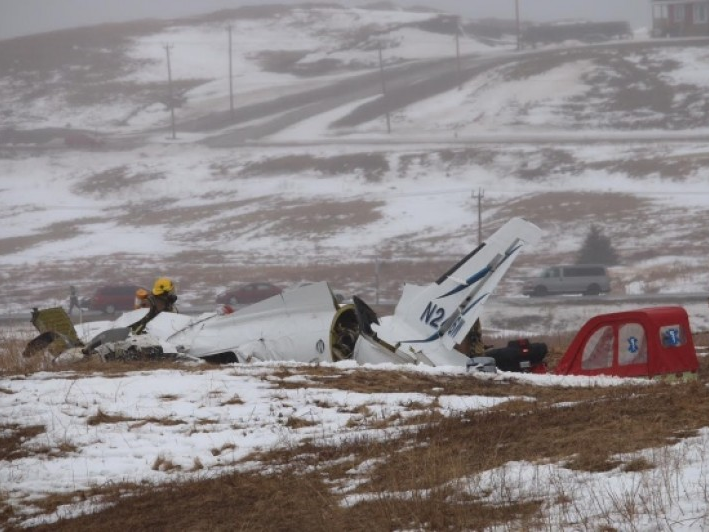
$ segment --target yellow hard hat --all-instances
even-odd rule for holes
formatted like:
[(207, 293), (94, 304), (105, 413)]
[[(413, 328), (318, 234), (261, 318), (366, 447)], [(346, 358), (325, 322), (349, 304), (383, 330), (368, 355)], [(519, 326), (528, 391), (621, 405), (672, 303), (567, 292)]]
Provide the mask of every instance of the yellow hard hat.
[(157, 296), (167, 293), (174, 293), (175, 288), (172, 280), (166, 277), (159, 277), (155, 282), (153, 286), (152, 293)]
[(148, 299), (149, 294), (148, 290), (139, 287), (136, 291), (134, 305), (135, 309), (143, 308), (147, 308), (149, 306)]
[(148, 297), (149, 293), (146, 289), (142, 288), (138, 288), (136, 291), (136, 297), (140, 299), (145, 299)]

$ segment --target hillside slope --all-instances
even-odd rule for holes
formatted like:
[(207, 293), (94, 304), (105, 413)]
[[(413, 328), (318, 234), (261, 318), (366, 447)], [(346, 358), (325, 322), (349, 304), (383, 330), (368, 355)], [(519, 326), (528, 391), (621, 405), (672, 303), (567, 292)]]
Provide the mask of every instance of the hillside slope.
[[(182, 20), (112, 25), (2, 41), (1, 111), (11, 128), (0, 133), (2, 300), (10, 311), (64, 300), (69, 283), (86, 293), (103, 282), (135, 280), (145, 285), (159, 273), (176, 277), (184, 302), (211, 302), (215, 293), (233, 283), (264, 278), (286, 284), (307, 280), (329, 279), (339, 291), (389, 299), (397, 297), (402, 281), (429, 282), (477, 244), (477, 194), (483, 193), (482, 233), (486, 236), (511, 216), (524, 216), (546, 230), (541, 245), (521, 259), (499, 289), (501, 295), (518, 295), (521, 278), (546, 264), (572, 261), (591, 223), (599, 225), (621, 255), (621, 264), (613, 268), (614, 293), (703, 291), (709, 282), (704, 266), (708, 250), (703, 237), (709, 204), (704, 123), (707, 50), (703, 42), (648, 41), (514, 53), (511, 38), (483, 39), (465, 31), (461, 36), (462, 68), (456, 74), (455, 41), (449, 17), (436, 13), (297, 6), (225, 12)], [(283, 129), (220, 149), (207, 147), (211, 140), (265, 125), (284, 124)], [(170, 47), (177, 130), (173, 140), (166, 100), (166, 43)], [(348, 84), (361, 82), (341, 100), (303, 105), (301, 98)], [(232, 25), (235, 119), (229, 119), (227, 24)], [(67, 133), (88, 130), (104, 142), (98, 146), (66, 145)], [(387, 96), (381, 98), (377, 54), (382, 43)], [(381, 262), (379, 288), (375, 288), (375, 261)], [(433, 68), (446, 83), (428, 80)]]
[[(567, 336), (593, 315), (621, 306), (616, 297), (664, 292), (703, 292), (706, 288), (708, 177), (705, 139), (707, 48), (703, 41), (641, 41), (594, 47), (568, 46), (517, 54), (509, 35), (473, 32), (479, 25), (463, 21), (461, 69), (457, 69), (450, 16), (402, 11), (383, 1), (371, 9), (301, 6), (254, 7), (168, 22), (146, 21), (0, 41), (0, 200), (0, 314), (65, 303), (71, 283), (85, 296), (100, 284), (130, 280), (148, 286), (158, 274), (175, 277), (182, 307), (211, 304), (221, 288), (243, 281), (267, 279), (282, 284), (328, 279), (339, 292), (360, 294), (369, 302), (398, 298), (402, 282), (429, 282), (442, 272), (511, 216), (525, 216), (545, 230), (541, 244), (514, 264), (488, 305), (483, 320), (486, 342), (497, 327), (505, 334), (547, 335), (550, 368), (560, 359)], [(502, 373), (477, 375), (460, 367), (271, 363), (219, 367), (153, 361), (107, 362), (83, 360), (69, 367), (21, 354), (32, 333), (28, 324), (1, 329), (0, 359), (0, 527), (45, 530), (633, 530), (690, 531), (707, 528), (709, 394), (706, 357), (702, 358), (695, 383)], [(572, 261), (592, 223), (609, 236), (622, 261), (611, 268), (613, 295), (543, 302), (518, 295), (522, 277), (547, 264)], [(229, 111), (226, 25), (234, 30), (235, 111)], [(171, 132), (165, 44), (171, 55), (177, 127)], [(694, 329), (708, 327), (706, 304), (686, 306)], [(378, 45), (382, 43), (386, 94), (381, 96)]]

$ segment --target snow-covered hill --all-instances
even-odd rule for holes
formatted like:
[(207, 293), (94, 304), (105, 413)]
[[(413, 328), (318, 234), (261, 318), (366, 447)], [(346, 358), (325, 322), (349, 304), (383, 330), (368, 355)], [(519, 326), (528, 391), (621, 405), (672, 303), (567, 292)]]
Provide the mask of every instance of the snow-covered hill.
[[(170, 51), (173, 94), (177, 100), (179, 119), (229, 108), (229, 27), (232, 41), (231, 70), (235, 105), (241, 106), (285, 94), (308, 89), (347, 75), (379, 68), (378, 47), (383, 47), (383, 64), (392, 65), (407, 61), (455, 56), (454, 21), (450, 16), (434, 13), (305, 6), (272, 6), (228, 10), (204, 16), (166, 22), (150, 21), (108, 25), (0, 41), (3, 54), (0, 90), (5, 125), (24, 129), (30, 127), (61, 127), (69, 123), (73, 128), (115, 132), (141, 131), (148, 127), (165, 126), (169, 117), (166, 107), (168, 72), (166, 47)], [(459, 40), (461, 53), (487, 52), (492, 47), (464, 33)]]
[[(375, 298), (375, 264), (378, 260), (381, 297), (396, 298), (402, 282), (427, 282), (477, 245), (477, 195), (482, 193), (483, 237), (512, 216), (524, 216), (546, 230), (541, 245), (518, 262), (498, 290), (502, 295), (518, 295), (520, 278), (547, 264), (572, 261), (591, 223), (598, 224), (617, 249), (623, 262), (612, 269), (615, 293), (703, 291), (707, 285), (705, 231), (709, 201), (705, 142), (707, 48), (704, 42), (643, 41), (516, 52), (512, 35), (476, 34), (470, 21), (462, 21), (458, 42), (462, 61), (456, 62), (455, 20), (441, 13), (303, 6), (235, 10), (181, 20), (113, 25), (0, 41), (0, 109), (6, 129), (0, 130), (0, 217), (0, 298), (7, 310), (20, 310), (64, 300), (70, 283), (86, 294), (104, 282), (134, 280), (146, 285), (161, 273), (176, 277), (184, 302), (209, 302), (226, 285), (263, 278), (282, 283), (328, 279), (340, 290)], [(168, 51), (176, 120), (175, 139), (171, 134), (167, 76)], [(96, 148), (80, 141), (67, 146), (67, 138), (87, 131), (104, 142)], [(231, 27), (234, 115), (230, 114), (228, 27)], [(382, 50), (386, 96), (380, 96), (379, 46)]]
[[(435, 12), (309, 6), (245, 8), (174, 21), (142, 21), (0, 41), (0, 314), (66, 303), (70, 283), (84, 296), (103, 283), (131, 281), (148, 286), (158, 274), (175, 278), (181, 305), (211, 303), (222, 288), (244, 281), (269, 280), (283, 285), (326, 278), (339, 292), (360, 294), (370, 302), (397, 298), (403, 282), (429, 282), (477, 245), (479, 197), (483, 238), (512, 216), (523, 216), (545, 229), (543, 241), (514, 264), (498, 291), (502, 296), (487, 303), (483, 321), (487, 341), (492, 327), (547, 335), (556, 356), (565, 334), (613, 306), (600, 297), (574, 305), (546, 304), (518, 296), (522, 277), (546, 265), (572, 261), (592, 223), (600, 227), (618, 251), (622, 264), (612, 267), (613, 295), (704, 291), (708, 285), (706, 229), (709, 200), (706, 137), (708, 43), (701, 41), (642, 41), (515, 52), (513, 36), (463, 20), (458, 64), (453, 19)], [(476, 376), (460, 368), (358, 367), (349, 362), (318, 365), (267, 363), (224, 368), (87, 365), (66, 371), (21, 357), (21, 347), (34, 334), (17, 326), (0, 346), (5, 378), (0, 388), (0, 518), (9, 526), (63, 526), (56, 520), (96, 510), (86, 530), (107, 523), (132, 528), (250, 527), (257, 529), (474, 529), (487, 528), (695, 530), (706, 527), (706, 364), (702, 361), (698, 383), (674, 386), (650, 381), (504, 374)], [(172, 497), (166, 505), (152, 502), (164, 482), (195, 481), (197, 496)], [(273, 493), (244, 481), (252, 471), (275, 473)], [(695, 331), (709, 326), (705, 304), (686, 306)], [(232, 28), (234, 113), (230, 111), (227, 26)], [(172, 136), (166, 61), (169, 51), (177, 131)], [(187, 523), (175, 514), (197, 508), (214, 511)], [(161, 515), (154, 520), (133, 505), (131, 493)], [(230, 474), (228, 490), (211, 490), (206, 481)], [(301, 525), (303, 513), (321, 519), (316, 526)], [(138, 525), (110, 512), (123, 506)], [(380, 43), (386, 95), (381, 96)]]

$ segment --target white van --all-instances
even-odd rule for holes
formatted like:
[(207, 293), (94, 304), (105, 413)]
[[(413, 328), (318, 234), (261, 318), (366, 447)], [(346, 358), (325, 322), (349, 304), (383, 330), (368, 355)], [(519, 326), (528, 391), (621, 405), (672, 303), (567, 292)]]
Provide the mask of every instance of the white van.
[(523, 287), (523, 294), (533, 296), (542, 296), (550, 294), (573, 294), (578, 293), (586, 295), (595, 295), (610, 292), (610, 280), (604, 265), (558, 265), (547, 268), (537, 277), (527, 280)]

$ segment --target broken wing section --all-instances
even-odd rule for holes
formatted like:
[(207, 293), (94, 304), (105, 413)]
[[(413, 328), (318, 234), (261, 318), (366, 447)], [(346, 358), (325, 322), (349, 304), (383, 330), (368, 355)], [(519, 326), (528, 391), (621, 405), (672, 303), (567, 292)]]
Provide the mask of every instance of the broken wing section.
[(28, 343), (23, 352), (23, 357), (29, 357), (46, 349), (55, 357), (63, 351), (70, 348), (83, 346), (83, 342), (79, 338), (70, 317), (61, 306), (47, 309), (33, 308), (31, 322), (40, 334)]

